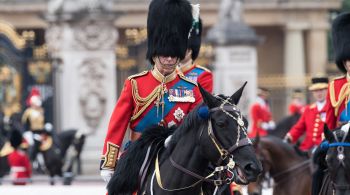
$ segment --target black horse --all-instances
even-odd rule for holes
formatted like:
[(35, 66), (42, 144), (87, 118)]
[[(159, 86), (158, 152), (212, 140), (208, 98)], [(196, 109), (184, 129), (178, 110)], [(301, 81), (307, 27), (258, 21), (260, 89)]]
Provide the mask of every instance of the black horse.
[(44, 158), (45, 167), (50, 177), (50, 182), (53, 186), (55, 184), (54, 180), (54, 176), (64, 177), (64, 184), (68, 185), (72, 182), (73, 170), (74, 163), (77, 163), (78, 167), (77, 173), (79, 173), (80, 163), (80, 155), (82, 151), (85, 140), (85, 135), (81, 134), (76, 129), (72, 129), (61, 132), (56, 135), (52, 134), (43, 135), (46, 139), (46, 141), (50, 142), (48, 147), (45, 149), (45, 143), (42, 143), (43, 149), (42, 153)]
[(294, 125), (296, 124), (299, 119), (301, 115), (299, 113), (295, 113), (295, 114), (287, 116), (286, 117), (281, 119), (281, 120), (277, 122), (275, 129), (271, 131), (268, 131), (269, 135), (275, 136), (281, 138), (282, 140), (285, 136), (290, 130), (293, 126)]
[(339, 128), (335, 129), (332, 133), (325, 124), (324, 128), (324, 134), (327, 142), (323, 142), (319, 148), (315, 156), (315, 160), (319, 167), (315, 175), (313, 185), (313, 194), (326, 195), (346, 195), (350, 194), (350, 132), (350, 125), (349, 123)]
[[(123, 194), (130, 194), (137, 190), (139, 194), (201, 194), (202, 190), (202, 184), (206, 182), (217, 186), (221, 186), (234, 181), (239, 184), (245, 184), (256, 180), (262, 169), (260, 162), (256, 158), (253, 147), (246, 133), (247, 123), (237, 106), (245, 85), (243, 85), (240, 89), (229, 98), (224, 98), (212, 95), (200, 87), (204, 103), (193, 110), (186, 116), (182, 124), (175, 130), (166, 147), (163, 147), (165, 138), (171, 134), (168, 128), (161, 127), (151, 128), (145, 131), (140, 139), (131, 145), (127, 151), (119, 161), (114, 174), (108, 185), (108, 195)], [(208, 169), (210, 163), (216, 168), (216, 172), (211, 175)], [(155, 161), (144, 161), (145, 156), (150, 157), (154, 155)], [(149, 149), (150, 143), (161, 147), (153, 147), (158, 149)]]

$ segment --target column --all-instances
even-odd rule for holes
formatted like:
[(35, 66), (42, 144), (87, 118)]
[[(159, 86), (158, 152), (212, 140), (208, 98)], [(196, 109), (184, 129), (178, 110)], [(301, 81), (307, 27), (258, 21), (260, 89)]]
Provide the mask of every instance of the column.
[(295, 24), (287, 25), (285, 32), (285, 39), (284, 62), (284, 72), (286, 79), (286, 87), (301, 87), (305, 86), (305, 52), (304, 48), (303, 29), (303, 25)]
[(328, 59), (327, 44), (327, 28), (325, 25), (324, 28), (314, 28), (308, 31), (307, 32), (307, 62), (309, 70), (309, 75), (313, 76), (317, 74), (325, 74), (327, 69), (326, 67)]

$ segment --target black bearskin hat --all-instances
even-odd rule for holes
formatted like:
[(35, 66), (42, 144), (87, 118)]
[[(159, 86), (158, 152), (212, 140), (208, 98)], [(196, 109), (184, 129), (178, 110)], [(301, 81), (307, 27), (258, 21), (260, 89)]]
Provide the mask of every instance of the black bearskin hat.
[(198, 56), (200, 51), (201, 43), (202, 26), (202, 22), (200, 18), (198, 22), (191, 32), (190, 40), (189, 44), (189, 48), (192, 50), (192, 60), (194, 61)]
[(12, 146), (12, 147), (17, 148), (21, 145), (23, 137), (22, 136), (21, 132), (20, 132), (17, 130), (12, 130), (10, 136), (10, 142)]
[(333, 44), (335, 57), (335, 61), (338, 67), (342, 72), (346, 73), (346, 70), (343, 62), (347, 60), (350, 60), (350, 36), (349, 38), (350, 32), (350, 13), (343, 13), (338, 16), (333, 22), (332, 28)]
[(190, 4), (187, 0), (153, 0), (149, 6), (149, 10), (147, 22), (147, 30), (148, 42), (147, 59), (154, 65), (152, 58), (156, 56), (167, 56), (178, 57), (181, 61), (185, 56), (188, 45), (188, 39), (190, 31), (192, 27), (192, 8)]

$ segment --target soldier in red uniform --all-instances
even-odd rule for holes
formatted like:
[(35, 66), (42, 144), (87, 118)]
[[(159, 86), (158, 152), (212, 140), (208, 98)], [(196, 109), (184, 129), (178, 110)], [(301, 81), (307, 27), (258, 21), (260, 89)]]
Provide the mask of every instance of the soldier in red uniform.
[(187, 48), (190, 32), (192, 28), (192, 8), (187, 0), (153, 0), (150, 5), (149, 9), (147, 25), (148, 46), (147, 59), (153, 64), (153, 69), (131, 76), (126, 80), (120, 96), (110, 119), (107, 133), (103, 149), (101, 163), (101, 175), (105, 181), (109, 181), (116, 167), (118, 155), (126, 130), (130, 127), (131, 133), (131, 141), (138, 139), (144, 130), (148, 127), (156, 125), (169, 126), (176, 125), (182, 122), (184, 116), (192, 110), (202, 99), (197, 84), (189, 80), (181, 74), (177, 73), (176, 68), (178, 64), (185, 56)]
[(10, 171), (11, 177), (13, 180), (13, 184), (16, 185), (26, 185), (28, 181), (31, 177), (31, 167), (29, 159), (25, 152), (20, 149), (19, 147), (22, 142), (22, 136), (20, 132), (16, 130), (12, 130), (11, 134), (10, 139), (11, 144), (14, 149), (14, 151), (8, 155), (8, 162), (10, 167)]
[(268, 102), (269, 92), (267, 89), (263, 88), (258, 88), (258, 95), (257, 100), (251, 107), (250, 111), (252, 122), (252, 127), (249, 134), (249, 137), (255, 137), (258, 132), (260, 136), (263, 136), (267, 135), (267, 131), (269, 130), (273, 130), (275, 128), (275, 124), (273, 120), (272, 119), (272, 115), (270, 109), (269, 103)]
[(189, 46), (187, 50), (185, 58), (182, 60), (178, 67), (178, 70), (184, 74), (187, 78), (194, 82), (196, 82), (200, 84), (204, 89), (211, 93), (213, 92), (213, 75), (211, 71), (206, 68), (203, 67), (194, 63), (194, 62), (197, 58), (198, 57), (201, 45), (202, 26), (202, 22), (198, 14), (198, 17), (194, 18), (195, 26), (191, 33), (190, 42)]
[(299, 148), (303, 151), (307, 151), (318, 145), (322, 142), (322, 138), (324, 123), (326, 119), (326, 97), (328, 85), (328, 77), (313, 77), (312, 80), (312, 84), (309, 88), (310, 92), (311, 91), (316, 102), (311, 104), (306, 107), (304, 112), (301, 116), (297, 123), (292, 127), (285, 137), (285, 140), (289, 142), (294, 143), (304, 134), (306, 134), (305, 138), (301, 144)]
[(333, 42), (336, 64), (339, 70), (345, 74), (345, 75), (337, 78), (330, 82), (327, 97), (327, 113), (326, 122), (329, 128), (333, 129), (341, 125), (350, 121), (350, 109), (349, 105), (350, 85), (349, 81), (350, 77), (350, 47), (349, 43), (350, 23), (350, 13), (345, 13), (340, 15), (334, 20), (332, 28)]
[(305, 106), (303, 100), (304, 97), (302, 91), (298, 89), (296, 90), (294, 90), (292, 96), (292, 100), (289, 106), (288, 105), (289, 114), (291, 115), (302, 114), (305, 108), (303, 107)]

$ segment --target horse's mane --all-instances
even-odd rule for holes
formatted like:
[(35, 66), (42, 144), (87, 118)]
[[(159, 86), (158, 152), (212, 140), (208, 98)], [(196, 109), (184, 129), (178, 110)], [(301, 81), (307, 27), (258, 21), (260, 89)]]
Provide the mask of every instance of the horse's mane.
[(261, 137), (260, 140), (265, 143), (269, 145), (269, 147), (274, 148), (280, 148), (287, 153), (284, 154), (287, 156), (294, 155), (298, 156), (294, 148), (290, 145), (286, 143), (284, 143), (282, 139), (274, 136), (264, 136), (266, 137)]
[(119, 161), (113, 176), (109, 183), (107, 187), (108, 191), (108, 194), (112, 195), (114, 194), (132, 192), (136, 190), (139, 184), (138, 179), (139, 172), (142, 165), (145, 159), (148, 148), (151, 144), (157, 147), (152, 147), (151, 153), (153, 153), (161, 147), (163, 147), (165, 139), (169, 136), (173, 135), (170, 142), (165, 154), (170, 154), (170, 152), (176, 145), (179, 139), (190, 129), (198, 126), (201, 123), (197, 120), (201, 120), (197, 113), (199, 106), (197, 106), (186, 116), (180, 126), (176, 128), (171, 128), (159, 126), (153, 126), (148, 128), (144, 131), (139, 139), (134, 142), (128, 147), (126, 151), (121, 157)]
[(204, 121), (198, 114), (198, 109), (204, 104), (199, 104), (201, 105), (198, 105), (185, 117), (183, 122), (178, 126), (172, 135), (171, 140), (169, 143), (168, 150), (170, 152), (173, 150), (176, 145), (183, 135), (187, 133), (189, 130), (194, 129), (198, 129), (199, 127)]

